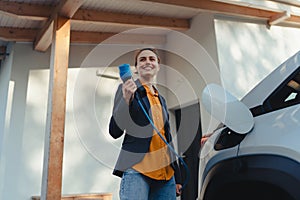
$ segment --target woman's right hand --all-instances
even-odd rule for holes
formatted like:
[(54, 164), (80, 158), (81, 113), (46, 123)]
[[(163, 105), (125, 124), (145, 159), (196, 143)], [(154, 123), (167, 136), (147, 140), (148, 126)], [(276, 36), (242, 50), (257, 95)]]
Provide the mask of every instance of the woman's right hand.
[(134, 96), (134, 94), (137, 89), (137, 87), (134, 81), (132, 80), (134, 79), (128, 79), (125, 83), (124, 82), (122, 86), (123, 98), (124, 98), (126, 103), (129, 105), (132, 100)]
[(205, 143), (213, 133), (207, 133), (209, 134), (204, 134), (206, 135), (202, 136), (201, 141), (201, 146), (202, 148)]

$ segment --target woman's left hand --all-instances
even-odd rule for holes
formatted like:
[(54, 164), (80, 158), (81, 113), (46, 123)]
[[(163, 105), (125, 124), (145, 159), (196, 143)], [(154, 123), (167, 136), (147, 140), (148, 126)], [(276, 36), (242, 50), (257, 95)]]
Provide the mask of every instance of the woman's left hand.
[(181, 195), (182, 191), (181, 188), (182, 190), (182, 185), (180, 184), (176, 184), (176, 196), (177, 196)]

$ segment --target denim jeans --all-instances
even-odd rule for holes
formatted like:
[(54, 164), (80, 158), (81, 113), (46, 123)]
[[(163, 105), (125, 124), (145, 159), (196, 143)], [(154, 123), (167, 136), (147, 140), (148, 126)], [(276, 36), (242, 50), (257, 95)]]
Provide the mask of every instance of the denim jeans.
[(147, 177), (132, 169), (129, 169), (124, 172), (121, 182), (120, 187), (120, 200), (176, 200), (176, 186), (174, 176), (169, 181), (165, 181), (155, 180)]

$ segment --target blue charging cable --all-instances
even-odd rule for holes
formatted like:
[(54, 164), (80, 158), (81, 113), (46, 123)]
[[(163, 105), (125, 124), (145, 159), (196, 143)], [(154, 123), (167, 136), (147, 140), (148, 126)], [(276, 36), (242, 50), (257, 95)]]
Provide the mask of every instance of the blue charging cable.
[(186, 186), (189, 180), (190, 176), (189, 170), (187, 165), (182, 158), (178, 154), (174, 149), (166, 140), (162, 135), (155, 125), (154, 124), (144, 107), (140, 101), (140, 100), (137, 93), (136, 94), (138, 103), (142, 109), (145, 115), (149, 121), (152, 126), (159, 136), (168, 147), (178, 158), (184, 167), (186, 171), (186, 178), (182, 186), (182, 190)]

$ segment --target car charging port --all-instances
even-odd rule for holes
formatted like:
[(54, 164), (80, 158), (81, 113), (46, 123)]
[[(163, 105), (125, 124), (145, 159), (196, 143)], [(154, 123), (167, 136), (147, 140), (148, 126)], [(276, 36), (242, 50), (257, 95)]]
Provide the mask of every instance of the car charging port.
[(245, 138), (246, 134), (239, 134), (235, 132), (227, 127), (221, 131), (221, 132), (217, 141), (214, 146), (214, 149), (218, 151), (221, 150), (233, 147), (239, 144)]

